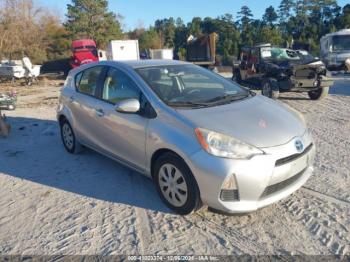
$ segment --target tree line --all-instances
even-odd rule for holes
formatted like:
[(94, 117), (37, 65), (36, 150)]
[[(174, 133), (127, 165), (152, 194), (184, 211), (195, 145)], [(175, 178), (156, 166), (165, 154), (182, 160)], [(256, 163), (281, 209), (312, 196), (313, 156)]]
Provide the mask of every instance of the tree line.
[(57, 59), (69, 57), (71, 41), (80, 38), (91, 38), (96, 41), (100, 49), (105, 49), (109, 41), (113, 39), (138, 39), (141, 51), (149, 49), (166, 48), (173, 48), (178, 59), (185, 59), (187, 37), (191, 35), (198, 36), (215, 32), (218, 36), (217, 47), (218, 60), (225, 64), (230, 64), (242, 46), (268, 42), (273, 44), (280, 45), (294, 41), (310, 44), (312, 53), (319, 54), (319, 40), (323, 35), (345, 28), (350, 28), (350, 4), (339, 6), (336, 0), (282, 0), (278, 7), (268, 6), (261, 19), (255, 19), (249, 6), (242, 6), (237, 14), (228, 13), (215, 18), (208, 17), (204, 18), (194, 17), (191, 22), (186, 23), (180, 18), (167, 18), (155, 20), (155, 24), (147, 28), (141, 26), (129, 32), (122, 32), (122, 17), (116, 13), (110, 11), (108, 7), (108, 0), (73, 0), (67, 7), (66, 20), (62, 23), (57, 15), (42, 7), (35, 6), (32, 0), (0, 0), (0, 58), (19, 57), (23, 52), (30, 56), (37, 63)]

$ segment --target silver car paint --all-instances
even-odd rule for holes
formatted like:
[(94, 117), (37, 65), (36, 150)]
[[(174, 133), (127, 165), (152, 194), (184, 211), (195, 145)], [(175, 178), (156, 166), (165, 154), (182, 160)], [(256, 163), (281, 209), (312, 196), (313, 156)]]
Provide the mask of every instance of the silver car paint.
[[(63, 115), (70, 121), (78, 139), (82, 143), (146, 175), (151, 177), (151, 161), (154, 154), (162, 150), (170, 150), (178, 154), (188, 164), (198, 183), (202, 200), (206, 204), (214, 208), (230, 212), (249, 212), (270, 204), (288, 195), (298, 189), (308, 179), (312, 172), (312, 163), (315, 153), (315, 147), (308, 153), (307, 169), (301, 179), (279, 192), (266, 199), (259, 198), (266, 187), (284, 180), (298, 173), (299, 167), (293, 162), (279, 169), (275, 168), (275, 160), (295, 154), (294, 139), (301, 137), (306, 147), (312, 143), (312, 138), (307, 134), (305, 126), (299, 116), (282, 105), (266, 98), (258, 96), (226, 105), (202, 109), (188, 109), (176, 110), (165, 105), (133, 69), (140, 67), (144, 67), (185, 63), (173, 61), (152, 61), (148, 61), (117, 63), (119, 62), (102, 62), (98, 64), (118, 68), (130, 76), (150, 102), (157, 113), (157, 119), (147, 119), (138, 115), (122, 114), (115, 111), (115, 106), (105, 102), (89, 97), (81, 97), (75, 92), (74, 77), (78, 72), (97, 65), (93, 64), (83, 66), (70, 72), (66, 85), (62, 90), (58, 112), (58, 118)], [(230, 135), (254, 146), (262, 148), (266, 154), (254, 157), (249, 160), (240, 160), (220, 158), (210, 155), (202, 149), (197, 141), (194, 131), (198, 126)], [(233, 203), (222, 202), (219, 198), (221, 187), (227, 176), (235, 173), (241, 198), (241, 202)], [(103, 116), (96, 113), (96, 109), (103, 109)], [(84, 115), (80, 115), (80, 110), (86, 110)]]
[(297, 135), (302, 135), (305, 131), (305, 127), (298, 116), (291, 112), (285, 107), (277, 103), (272, 100), (262, 96), (257, 96), (238, 102), (216, 107), (194, 110), (180, 110), (178, 111), (192, 121), (196, 126), (201, 127), (234, 137), (242, 141), (260, 148), (265, 147), (271, 147), (284, 144)]

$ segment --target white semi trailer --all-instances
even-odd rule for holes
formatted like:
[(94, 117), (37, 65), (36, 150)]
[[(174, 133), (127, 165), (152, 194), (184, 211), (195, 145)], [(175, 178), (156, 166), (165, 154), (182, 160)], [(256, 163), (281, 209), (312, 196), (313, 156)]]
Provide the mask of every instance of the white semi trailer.
[(118, 61), (135, 60), (139, 60), (140, 58), (139, 45), (138, 40), (112, 40), (109, 44), (107, 50), (107, 59), (113, 61)]
[(350, 29), (344, 29), (337, 32), (328, 34), (321, 38), (321, 58), (326, 65), (329, 70), (346, 70), (350, 71)]

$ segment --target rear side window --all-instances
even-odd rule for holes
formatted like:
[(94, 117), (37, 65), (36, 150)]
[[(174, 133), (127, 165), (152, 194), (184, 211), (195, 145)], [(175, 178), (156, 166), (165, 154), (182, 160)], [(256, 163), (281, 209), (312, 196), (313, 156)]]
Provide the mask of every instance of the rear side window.
[(98, 87), (98, 83), (103, 67), (94, 67), (86, 70), (76, 76), (76, 88), (78, 92), (88, 95), (92, 96), (96, 96), (96, 92)]

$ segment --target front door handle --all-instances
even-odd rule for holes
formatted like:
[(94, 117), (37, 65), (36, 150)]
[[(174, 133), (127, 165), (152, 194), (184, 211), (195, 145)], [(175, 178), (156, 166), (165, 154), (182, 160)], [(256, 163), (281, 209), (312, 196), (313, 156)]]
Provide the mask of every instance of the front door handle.
[(72, 95), (69, 99), (70, 102), (73, 103), (75, 99), (74, 98)]
[(95, 109), (96, 115), (99, 117), (103, 117), (104, 115), (104, 111), (101, 109)]

